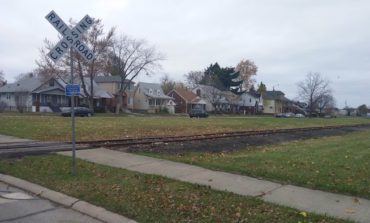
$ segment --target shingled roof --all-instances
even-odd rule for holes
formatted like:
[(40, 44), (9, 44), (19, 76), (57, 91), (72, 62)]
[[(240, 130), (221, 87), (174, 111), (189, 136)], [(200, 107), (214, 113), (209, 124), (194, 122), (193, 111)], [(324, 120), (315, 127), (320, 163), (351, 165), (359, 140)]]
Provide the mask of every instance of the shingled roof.
[(31, 92), (40, 86), (42, 83), (40, 79), (36, 77), (25, 77), (19, 80), (14, 83), (7, 84), (3, 86), (0, 88), (0, 92), (5, 93), (24, 92)]
[(194, 93), (191, 91), (184, 89), (176, 89), (172, 91), (178, 92), (177, 93), (178, 95), (184, 99), (185, 99), (185, 101), (189, 103), (190, 102), (194, 102), (197, 98), (198, 96)]

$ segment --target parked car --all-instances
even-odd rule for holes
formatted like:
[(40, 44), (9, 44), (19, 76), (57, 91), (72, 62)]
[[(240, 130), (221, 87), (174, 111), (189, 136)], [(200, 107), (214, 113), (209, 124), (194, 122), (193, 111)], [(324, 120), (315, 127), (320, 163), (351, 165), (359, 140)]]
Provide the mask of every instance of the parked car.
[(297, 118), (305, 118), (305, 115), (301, 114), (298, 113), (297, 115), (296, 113), (294, 117)]
[[(93, 111), (88, 108), (84, 107), (76, 107), (74, 108), (75, 114), (75, 116), (86, 117), (86, 116), (89, 117), (93, 115), (94, 115)], [(67, 108), (62, 111), (61, 115), (65, 117), (70, 117), (71, 115), (72, 108), (71, 110), (71, 108)]]
[(286, 112), (288, 113), (283, 113), (283, 117), (288, 118), (295, 117), (295, 114), (291, 112)]
[(192, 109), (189, 114), (190, 119), (191, 118), (196, 117), (201, 118), (199, 117), (204, 117), (204, 118), (208, 117), (208, 113), (205, 110), (201, 109)]
[(335, 115), (331, 115), (327, 114), (328, 115), (324, 115), (323, 118), (328, 118), (326, 119), (335, 118), (337, 117)]
[(283, 117), (283, 113), (278, 113), (274, 115), (276, 116), (274, 117), (278, 118), (282, 118)]

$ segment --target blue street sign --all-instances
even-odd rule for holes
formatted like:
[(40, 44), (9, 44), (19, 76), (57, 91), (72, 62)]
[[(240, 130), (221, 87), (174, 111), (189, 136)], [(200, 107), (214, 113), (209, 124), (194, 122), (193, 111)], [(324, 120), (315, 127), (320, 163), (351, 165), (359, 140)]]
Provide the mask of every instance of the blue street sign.
[(71, 96), (75, 95), (76, 96), (80, 95), (80, 85), (78, 84), (67, 84), (65, 88), (65, 95), (67, 96)]

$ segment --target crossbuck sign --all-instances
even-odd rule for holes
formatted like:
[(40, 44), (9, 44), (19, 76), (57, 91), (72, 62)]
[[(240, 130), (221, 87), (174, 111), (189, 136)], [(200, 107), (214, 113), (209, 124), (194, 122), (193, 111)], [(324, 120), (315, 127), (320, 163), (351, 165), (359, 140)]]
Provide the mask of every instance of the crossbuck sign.
[(50, 22), (63, 37), (52, 50), (48, 53), (48, 57), (56, 63), (71, 47), (81, 55), (85, 60), (90, 61), (94, 59), (94, 53), (81, 41), (81, 37), (84, 32), (91, 27), (93, 23), (93, 19), (88, 15), (87, 15), (71, 30), (58, 15), (52, 10), (45, 18)]

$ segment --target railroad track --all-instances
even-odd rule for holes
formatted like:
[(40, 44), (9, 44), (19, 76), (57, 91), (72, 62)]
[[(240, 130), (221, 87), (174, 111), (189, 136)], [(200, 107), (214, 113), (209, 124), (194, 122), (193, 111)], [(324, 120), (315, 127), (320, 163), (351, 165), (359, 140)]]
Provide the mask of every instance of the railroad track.
[[(0, 143), (0, 159), (3, 158), (7, 158), (18, 157), (28, 155), (40, 155), (55, 152), (64, 151), (68, 151), (72, 149), (71, 144), (58, 142), (54, 142), (32, 141), (23, 141), (21, 142), (10, 142)], [(79, 145), (75, 148), (78, 149), (85, 149), (92, 148), (88, 145)]]
[(78, 142), (78, 144), (87, 145), (97, 148), (98, 147), (124, 147), (136, 145), (160, 144), (165, 143), (171, 143), (191, 141), (200, 140), (208, 140), (224, 138), (240, 137), (262, 135), (266, 135), (286, 133), (301, 132), (306, 132), (318, 130), (342, 129), (345, 128), (366, 127), (370, 127), (370, 124), (359, 124), (355, 125), (343, 125), (329, 126), (317, 127), (295, 128), (282, 129), (264, 130), (240, 131), (218, 133), (214, 133), (194, 135), (182, 136), (163, 136), (155, 137), (133, 138), (107, 140), (83, 141)]

